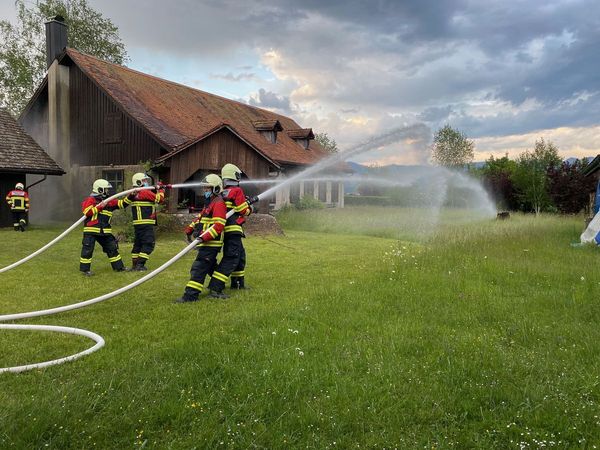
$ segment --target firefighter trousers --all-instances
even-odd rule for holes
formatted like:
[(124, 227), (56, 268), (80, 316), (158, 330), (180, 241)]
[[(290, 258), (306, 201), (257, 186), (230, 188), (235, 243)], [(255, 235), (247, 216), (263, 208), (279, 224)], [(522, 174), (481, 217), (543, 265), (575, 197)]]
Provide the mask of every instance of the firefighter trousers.
[(27, 224), (27, 212), (23, 210), (14, 210), (12, 211), (14, 231), (25, 231), (25, 227)]
[(135, 237), (131, 255), (134, 265), (144, 265), (155, 247), (155, 238), (154, 225), (146, 224), (134, 225)]
[(80, 262), (80, 271), (85, 272), (90, 271), (95, 244), (97, 242), (101, 245), (102, 249), (109, 259), (113, 270), (120, 271), (125, 269), (123, 262), (118, 250), (118, 244), (115, 238), (112, 234), (102, 234), (84, 233), (83, 235), (82, 248)]
[(222, 292), (230, 276), (231, 278), (231, 288), (244, 289), (244, 279), (246, 260), (246, 255), (242, 240), (242, 234), (226, 234), (224, 241), (223, 256), (217, 267), (215, 268), (209, 285), (209, 289), (218, 292)]
[(204, 282), (207, 275), (211, 275), (216, 264), (217, 256), (220, 250), (220, 247), (199, 247), (196, 259), (192, 265), (190, 272), (191, 276), (190, 280), (186, 285), (185, 291), (183, 296), (185, 300), (197, 300), (199, 295), (204, 290)]

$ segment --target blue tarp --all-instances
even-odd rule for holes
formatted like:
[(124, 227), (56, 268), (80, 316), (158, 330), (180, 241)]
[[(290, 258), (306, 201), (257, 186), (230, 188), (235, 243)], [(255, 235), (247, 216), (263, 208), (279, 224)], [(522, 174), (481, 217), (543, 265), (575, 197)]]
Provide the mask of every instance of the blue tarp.
[(595, 198), (594, 207), (593, 209), (594, 215), (598, 213), (600, 210), (600, 181), (599, 181), (597, 186)]

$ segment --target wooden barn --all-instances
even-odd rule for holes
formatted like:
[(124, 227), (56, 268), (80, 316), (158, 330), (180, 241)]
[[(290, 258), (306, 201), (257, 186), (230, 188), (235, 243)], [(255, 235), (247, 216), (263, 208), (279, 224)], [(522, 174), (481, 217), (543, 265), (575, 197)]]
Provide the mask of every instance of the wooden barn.
[[(19, 182), (25, 185), (27, 175), (40, 178), (34, 182), (39, 184), (46, 179), (47, 175), (61, 175), (65, 172), (44, 151), (11, 115), (8, 111), (0, 107), (0, 227), (12, 226), (13, 222), (9, 207), (5, 201), (5, 197)], [(40, 199), (33, 196), (31, 203), (32, 210), (41, 206)]]
[[(315, 141), (312, 129), (302, 128), (291, 118), (162, 79), (92, 57), (66, 47), (66, 25), (56, 18), (46, 24), (49, 72), (19, 118), (23, 126), (68, 173), (52, 187), (65, 199), (68, 214), (62, 209), (49, 219), (74, 219), (79, 213), (79, 201), (88, 194), (94, 178), (106, 178), (118, 189), (129, 188), (132, 173), (151, 167), (164, 183), (179, 183), (201, 179), (206, 173), (217, 173), (225, 163), (235, 163), (252, 179), (288, 176), (322, 159), (328, 153)], [(291, 189), (262, 204), (262, 210), (269, 206), (277, 208), (304, 195), (312, 195), (331, 205), (343, 205), (343, 184), (332, 182), (320, 183), (312, 182)], [(179, 205), (196, 202), (194, 190), (170, 192), (168, 206), (170, 211), (175, 211)]]

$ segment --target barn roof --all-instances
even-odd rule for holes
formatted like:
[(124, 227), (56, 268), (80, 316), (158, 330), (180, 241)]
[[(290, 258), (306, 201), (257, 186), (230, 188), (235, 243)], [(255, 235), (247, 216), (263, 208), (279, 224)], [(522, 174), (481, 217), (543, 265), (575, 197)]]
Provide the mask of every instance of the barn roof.
[(11, 172), (37, 174), (44, 174), (61, 175), (65, 173), (63, 169), (47, 154), (10, 114), (9, 112), (0, 107), (0, 171), (5, 172)]
[[(252, 147), (268, 159), (279, 164), (310, 165), (327, 156), (326, 152), (316, 141), (311, 141), (307, 149), (295, 142), (285, 131), (301, 129), (299, 125), (291, 118), (146, 74), (81, 53), (68, 47), (66, 54), (81, 70), (101, 88), (128, 114), (144, 127), (169, 152), (159, 160), (165, 160), (212, 134), (216, 130), (225, 127), (230, 129)], [(278, 134), (276, 143), (270, 142), (259, 132), (268, 128), (284, 131)]]
[(289, 137), (293, 138), (294, 139), (314, 139), (315, 137), (311, 127), (306, 129), (290, 129), (286, 131)]

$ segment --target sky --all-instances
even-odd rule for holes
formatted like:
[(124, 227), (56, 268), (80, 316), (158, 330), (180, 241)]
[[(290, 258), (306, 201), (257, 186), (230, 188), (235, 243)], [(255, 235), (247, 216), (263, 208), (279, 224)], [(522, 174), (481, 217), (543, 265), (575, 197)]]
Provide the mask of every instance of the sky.
[[(513, 158), (529, 148), (541, 137), (557, 144), (563, 157), (594, 156), (600, 152), (600, 11), (598, 0), (274, 0), (88, 0), (91, 5), (116, 24), (129, 55), (131, 68), (290, 116), (302, 126), (331, 135), (342, 150), (393, 128), (418, 125), (420, 133), (375, 155), (365, 156), (361, 162), (381, 164), (418, 164), (428, 161), (430, 142), (435, 131), (447, 123), (475, 141), (475, 161), (508, 154)], [(0, 0), (0, 18), (14, 19), (13, 0)]]

